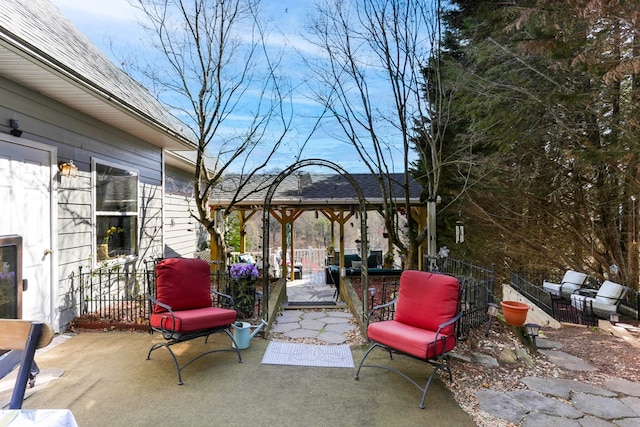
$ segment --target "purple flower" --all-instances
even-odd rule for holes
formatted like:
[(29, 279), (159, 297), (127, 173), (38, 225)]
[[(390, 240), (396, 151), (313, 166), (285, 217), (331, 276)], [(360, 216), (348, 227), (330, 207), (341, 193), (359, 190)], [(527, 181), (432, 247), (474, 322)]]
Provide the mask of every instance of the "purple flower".
[(239, 280), (246, 279), (253, 280), (257, 279), (259, 273), (257, 268), (255, 264), (243, 263), (237, 263), (232, 265), (229, 271), (231, 278), (235, 280)]
[(15, 274), (17, 274), (13, 271), (8, 271), (10, 272), (0, 272), (0, 280), (5, 280), (14, 281), (15, 279)]

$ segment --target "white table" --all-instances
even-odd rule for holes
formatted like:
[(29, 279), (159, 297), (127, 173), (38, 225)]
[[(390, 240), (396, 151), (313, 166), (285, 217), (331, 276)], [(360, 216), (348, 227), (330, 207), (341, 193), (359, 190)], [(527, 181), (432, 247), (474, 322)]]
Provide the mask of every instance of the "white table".
[(75, 418), (69, 409), (51, 409), (29, 410), (23, 409), (21, 410), (0, 410), (0, 427), (25, 427), (29, 426), (48, 427), (78, 427)]

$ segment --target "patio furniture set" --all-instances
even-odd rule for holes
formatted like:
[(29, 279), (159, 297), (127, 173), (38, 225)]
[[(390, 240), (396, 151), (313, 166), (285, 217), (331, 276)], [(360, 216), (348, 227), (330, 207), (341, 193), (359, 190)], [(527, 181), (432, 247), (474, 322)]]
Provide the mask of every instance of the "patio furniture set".
[[(456, 278), (447, 275), (408, 270), (402, 273), (397, 298), (383, 306), (374, 307), (369, 316), (370, 320), (375, 311), (392, 304), (396, 307), (394, 318), (371, 323), (367, 328), (367, 333), (372, 345), (366, 352), (358, 366), (355, 378), (359, 379), (362, 367), (377, 367), (396, 372), (417, 387), (422, 393), (419, 408), (423, 408), (429, 386), (436, 372), (442, 370), (448, 373), (450, 382), (452, 377), (445, 355), (455, 348), (457, 342), (455, 326), (462, 314), (460, 310), (461, 286)], [(161, 260), (156, 266), (156, 296), (147, 295), (154, 305), (150, 320), (151, 331), (160, 333), (165, 341), (153, 345), (146, 356), (148, 360), (154, 350), (163, 347), (167, 349), (174, 361), (178, 377), (178, 384), (182, 386), (182, 370), (205, 355), (220, 351), (236, 352), (241, 363), (242, 357), (234, 337), (229, 330), (236, 321), (236, 311), (231, 308), (214, 307), (211, 292), (222, 298), (231, 298), (210, 289), (209, 266), (205, 260), (174, 258)], [(232, 344), (230, 348), (218, 348), (204, 352), (181, 364), (172, 349), (174, 345), (198, 338), (204, 337), (206, 341), (210, 335), (217, 332), (223, 332), (227, 334)], [(434, 367), (424, 387), (392, 365), (394, 354), (402, 354), (426, 362)], [(388, 352), (392, 362), (385, 366), (365, 364), (366, 359), (375, 348), (380, 348)]]
[(588, 277), (585, 273), (579, 272), (572, 270), (567, 270), (560, 283), (554, 283), (543, 280), (543, 289), (549, 293), (553, 303), (569, 305), (580, 313), (581, 317), (589, 322), (593, 322), (596, 317), (609, 319), (611, 315), (617, 315), (619, 306), (628, 291), (627, 287), (606, 279), (598, 289), (586, 288), (586, 284)]

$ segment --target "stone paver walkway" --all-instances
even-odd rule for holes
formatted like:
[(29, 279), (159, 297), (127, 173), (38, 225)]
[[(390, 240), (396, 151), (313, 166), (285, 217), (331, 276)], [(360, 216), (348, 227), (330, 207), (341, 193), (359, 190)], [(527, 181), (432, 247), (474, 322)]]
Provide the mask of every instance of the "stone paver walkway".
[(346, 310), (328, 310), (309, 311), (297, 310), (284, 310), (277, 318), (270, 332), (282, 333), (285, 336), (293, 339), (314, 338), (329, 344), (341, 344), (347, 341), (345, 333), (358, 328), (352, 320), (354, 316)]
[[(571, 426), (582, 427), (613, 427), (640, 426), (640, 383), (614, 378), (604, 383), (603, 387), (598, 387), (572, 380), (552, 378), (524, 377), (519, 381), (529, 389), (506, 392), (491, 390), (483, 390), (476, 392), (480, 409), (494, 416), (524, 427), (567, 427)], [(593, 371), (598, 369), (583, 360), (560, 351), (555, 342), (545, 340), (538, 344), (548, 348), (539, 350), (545, 353), (552, 362), (567, 369), (579, 371)]]

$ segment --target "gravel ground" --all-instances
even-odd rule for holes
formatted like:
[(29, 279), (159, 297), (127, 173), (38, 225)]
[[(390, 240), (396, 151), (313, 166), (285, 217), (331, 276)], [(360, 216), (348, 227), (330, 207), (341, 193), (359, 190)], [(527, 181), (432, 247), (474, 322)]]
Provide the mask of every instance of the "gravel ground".
[[(519, 380), (526, 376), (534, 376), (542, 378), (555, 378), (572, 379), (600, 387), (607, 379), (615, 377), (640, 382), (640, 352), (622, 339), (598, 328), (566, 325), (556, 330), (548, 328), (541, 330), (540, 336), (551, 341), (559, 342), (562, 346), (562, 351), (585, 360), (598, 368), (596, 372), (585, 372), (568, 370), (551, 363), (544, 354), (528, 352), (509, 327), (499, 322), (494, 322), (488, 336), (484, 336), (485, 328), (478, 328), (472, 331), (466, 339), (459, 341), (454, 353), (459, 357), (452, 357), (449, 361), (453, 375), (453, 382), (449, 383), (446, 377), (441, 377), (459, 404), (474, 420), (479, 427), (514, 427), (517, 426), (479, 410), (476, 391), (487, 388), (498, 391), (510, 391), (527, 388)], [(499, 367), (486, 368), (478, 363), (465, 361), (472, 358), (475, 352), (491, 356), (499, 361)], [(272, 333), (269, 338), (273, 340), (302, 342), (312, 344), (328, 344), (314, 339), (291, 339), (280, 334)], [(361, 345), (367, 342), (355, 329), (348, 337), (347, 345)], [(526, 356), (508, 362), (501, 359), (504, 354), (520, 348)]]

